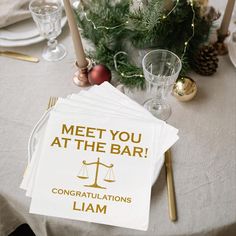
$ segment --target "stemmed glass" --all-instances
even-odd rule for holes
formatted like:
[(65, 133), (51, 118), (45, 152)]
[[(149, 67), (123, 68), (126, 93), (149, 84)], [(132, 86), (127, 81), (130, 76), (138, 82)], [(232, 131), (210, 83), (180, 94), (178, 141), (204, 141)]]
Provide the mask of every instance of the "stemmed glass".
[(148, 100), (144, 103), (144, 107), (152, 113), (156, 117), (162, 120), (167, 120), (171, 114), (171, 110), (170, 106), (166, 101), (167, 96), (170, 92), (177, 78), (182, 67), (181, 61), (179, 57), (173, 53), (167, 50), (158, 49), (149, 52), (145, 55), (142, 61), (143, 71), (144, 71), (144, 75), (146, 82), (146, 88), (148, 93), (154, 93), (155, 97)]
[(57, 42), (56, 38), (61, 32), (61, 26), (62, 8), (61, 1), (59, 0), (32, 0), (29, 5), (29, 8), (33, 18), (39, 30), (41, 36), (47, 39), (48, 40), (47, 45), (47, 47), (43, 50), (43, 54), (42, 55), (45, 60), (50, 61), (57, 61), (62, 59), (66, 55), (66, 51), (64, 46), (61, 44), (57, 44)]

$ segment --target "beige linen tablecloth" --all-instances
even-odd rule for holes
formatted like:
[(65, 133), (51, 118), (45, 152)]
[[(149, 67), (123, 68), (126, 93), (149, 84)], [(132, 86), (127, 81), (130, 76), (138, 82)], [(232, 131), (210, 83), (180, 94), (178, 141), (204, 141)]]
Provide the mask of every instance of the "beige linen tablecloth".
[[(173, 114), (168, 122), (180, 130), (180, 139), (173, 148), (173, 163), (179, 220), (175, 223), (170, 222), (168, 214), (165, 174), (163, 169), (152, 191), (149, 231), (145, 232), (78, 221), (28, 214), (30, 201), (19, 187), (27, 161), (27, 142), (32, 128), (44, 111), (50, 96), (63, 96), (80, 90), (72, 81), (75, 60), (71, 41), (66, 30), (61, 38), (69, 53), (64, 60), (56, 63), (50, 63), (42, 60), (37, 64), (33, 64), (0, 57), (0, 178), (0, 235), (5, 236), (21, 223), (27, 222), (38, 236), (54, 235), (58, 236), (109, 235), (235, 235), (236, 229), (236, 97), (236, 71), (227, 56), (221, 58), (218, 72), (211, 77), (203, 77), (193, 74), (192, 76), (197, 82), (199, 89), (197, 96), (194, 100), (188, 103), (180, 103), (170, 96), (169, 100), (172, 106)], [(17, 49), (40, 57), (44, 43), (25, 48)]]
[[(230, 62), (228, 55), (220, 58), (219, 69), (217, 73), (210, 77), (204, 77), (192, 74), (198, 85), (199, 91), (195, 99), (188, 103), (180, 103), (174, 97), (169, 98), (173, 113), (168, 122), (179, 129), (180, 139), (172, 149), (174, 174), (178, 212), (178, 220), (175, 224), (169, 220), (165, 177), (164, 168), (152, 190), (151, 208), (149, 230), (145, 232), (79, 221), (29, 214), (30, 199), (26, 197), (24, 192), (19, 187), (27, 162), (27, 143), (31, 130), (43, 113), (47, 105), (50, 96), (63, 96), (81, 90), (72, 83), (75, 57), (71, 40), (68, 34), (68, 29), (65, 29), (60, 39), (66, 46), (68, 54), (61, 62), (52, 63), (41, 60), (38, 64), (34, 64), (0, 57), (0, 236), (6, 236), (20, 224), (25, 222), (29, 224), (37, 236), (67, 236), (142, 235), (150, 236), (159, 235), (236, 235), (236, 70)], [(45, 42), (28, 47), (13, 49), (40, 57)]]

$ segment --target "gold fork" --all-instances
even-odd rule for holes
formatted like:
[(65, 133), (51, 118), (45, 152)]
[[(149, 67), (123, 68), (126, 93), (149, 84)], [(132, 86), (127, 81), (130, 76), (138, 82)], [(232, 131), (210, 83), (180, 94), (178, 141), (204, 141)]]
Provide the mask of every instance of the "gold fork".
[(54, 106), (56, 103), (58, 99), (58, 97), (50, 97), (49, 100), (47, 110)]

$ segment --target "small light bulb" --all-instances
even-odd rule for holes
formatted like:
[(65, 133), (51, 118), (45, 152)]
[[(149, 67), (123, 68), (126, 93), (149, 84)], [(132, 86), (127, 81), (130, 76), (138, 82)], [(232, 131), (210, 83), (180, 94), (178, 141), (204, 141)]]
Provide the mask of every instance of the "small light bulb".
[(194, 24), (191, 24), (192, 27), (194, 27)]
[(183, 43), (185, 44), (185, 46), (189, 43), (187, 42)]
[(130, 22), (128, 21), (124, 22), (127, 24)]
[(166, 17), (164, 14), (162, 18), (165, 19)]
[(124, 73), (121, 73), (121, 76), (124, 76)]

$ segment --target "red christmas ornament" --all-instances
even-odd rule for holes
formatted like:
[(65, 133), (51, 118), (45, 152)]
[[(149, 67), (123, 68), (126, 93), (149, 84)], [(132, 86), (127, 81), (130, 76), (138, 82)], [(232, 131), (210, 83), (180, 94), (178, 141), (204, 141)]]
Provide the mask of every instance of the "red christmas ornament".
[(88, 73), (88, 78), (91, 85), (95, 85), (93, 84), (99, 85), (105, 81), (106, 81), (110, 82), (111, 78), (111, 72), (105, 65), (99, 64), (97, 65), (95, 65)]

